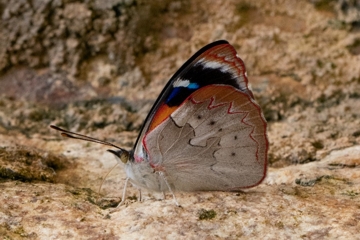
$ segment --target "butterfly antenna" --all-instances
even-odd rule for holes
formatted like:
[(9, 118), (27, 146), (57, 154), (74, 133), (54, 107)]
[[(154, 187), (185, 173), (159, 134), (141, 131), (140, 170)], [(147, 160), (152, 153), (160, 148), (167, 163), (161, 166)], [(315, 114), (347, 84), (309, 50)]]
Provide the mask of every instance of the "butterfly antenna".
[(123, 150), (123, 149), (109, 142), (100, 140), (95, 138), (94, 138), (84, 135), (66, 130), (54, 125), (50, 125), (50, 127), (58, 131), (60, 131), (62, 136), (74, 139), (82, 140), (92, 142), (101, 144), (113, 147), (118, 149)]

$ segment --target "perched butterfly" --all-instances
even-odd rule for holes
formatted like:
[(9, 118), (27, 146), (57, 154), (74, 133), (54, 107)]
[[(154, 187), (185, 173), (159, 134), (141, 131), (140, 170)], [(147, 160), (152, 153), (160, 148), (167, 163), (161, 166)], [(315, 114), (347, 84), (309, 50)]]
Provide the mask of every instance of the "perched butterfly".
[(134, 186), (160, 192), (170, 191), (176, 199), (172, 191), (236, 191), (258, 185), (265, 177), (267, 169), (267, 161), (268, 143), (266, 131), (267, 125), (260, 106), (255, 102), (253, 95), (249, 89), (244, 63), (237, 55), (235, 49), (227, 41), (221, 40), (212, 43), (202, 48), (183, 65), (174, 75), (167, 84), (156, 101), (145, 121), (133, 149), (128, 151), (107, 142), (70, 132), (52, 125), (51, 127), (62, 132), (63, 136), (95, 142), (118, 148), (119, 150), (108, 150), (114, 154), (124, 163), (127, 177), (122, 200), (123, 202), (128, 179)]

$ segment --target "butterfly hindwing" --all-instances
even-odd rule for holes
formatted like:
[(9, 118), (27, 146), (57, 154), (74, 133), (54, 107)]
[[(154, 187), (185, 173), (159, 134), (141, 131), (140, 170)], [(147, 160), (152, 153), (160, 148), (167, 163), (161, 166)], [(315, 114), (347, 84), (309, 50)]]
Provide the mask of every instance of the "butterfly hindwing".
[(208, 190), (235, 190), (256, 185), (264, 178), (266, 170), (266, 161), (267, 143), (263, 118), (259, 106), (246, 94), (230, 86), (211, 85), (202, 88), (191, 95), (183, 104), (155, 129), (147, 134), (144, 141), (149, 155), (149, 161), (155, 166), (160, 166), (166, 173), (167, 179), (174, 189), (185, 191)]

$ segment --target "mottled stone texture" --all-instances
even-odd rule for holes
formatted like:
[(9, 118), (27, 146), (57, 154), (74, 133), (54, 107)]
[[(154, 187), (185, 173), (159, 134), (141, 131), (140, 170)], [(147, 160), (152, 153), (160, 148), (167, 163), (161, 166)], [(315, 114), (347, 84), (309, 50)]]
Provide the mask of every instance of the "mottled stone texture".
[[(86, 1), (48, 0), (10, 1), (0, 0), (0, 235), (7, 239), (271, 239), (360, 239), (360, 217), (360, 18), (359, 1), (340, 0), (336, 1), (269, 1), (265, 0), (195, 1), (90, 0)], [(143, 192), (143, 202), (137, 202), (138, 190), (130, 186), (125, 205), (111, 212), (120, 199), (125, 177), (121, 165), (109, 172), (117, 162), (104, 146), (64, 139), (47, 126), (53, 124), (114, 143), (125, 148), (131, 148), (149, 109), (166, 82), (182, 63), (201, 47), (217, 39), (225, 39), (234, 45), (247, 67), (250, 85), (268, 120), (270, 147), (269, 156), (270, 166), (268, 175), (263, 184), (240, 193), (216, 192), (176, 193), (182, 208), (176, 207), (170, 195)]]

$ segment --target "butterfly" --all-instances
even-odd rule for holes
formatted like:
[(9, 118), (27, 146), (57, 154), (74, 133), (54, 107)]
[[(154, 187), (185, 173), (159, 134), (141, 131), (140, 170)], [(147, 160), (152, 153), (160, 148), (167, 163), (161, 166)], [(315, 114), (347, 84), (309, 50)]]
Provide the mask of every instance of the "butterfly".
[(145, 120), (133, 149), (126, 150), (111, 143), (68, 131), (53, 125), (51, 127), (62, 132), (62, 136), (100, 143), (117, 149), (108, 151), (112, 153), (124, 164), (127, 177), (122, 199), (124, 201), (126, 186), (129, 181), (138, 188), (161, 192), (171, 192), (177, 205), (179, 205), (173, 191), (238, 191), (245, 188), (253, 187), (261, 183), (266, 176), (268, 144), (267, 133), (267, 124), (260, 107), (255, 101), (253, 94), (249, 88), (244, 62), (238, 57), (235, 48), (223, 39), (209, 44), (202, 48), (183, 64), (168, 82), (158, 97)]

